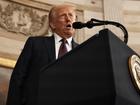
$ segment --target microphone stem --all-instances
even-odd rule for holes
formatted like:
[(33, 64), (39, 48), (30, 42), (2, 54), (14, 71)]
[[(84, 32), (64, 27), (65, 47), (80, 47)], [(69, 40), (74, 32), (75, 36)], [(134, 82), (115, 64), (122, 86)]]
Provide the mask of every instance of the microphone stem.
[[(117, 22), (109, 21), (105, 21), (99, 20), (92, 18), (90, 22), (94, 23), (93, 22), (93, 21), (97, 22), (93, 24), (92, 27), (94, 26), (109, 25), (107, 24), (113, 25), (118, 27), (123, 31), (124, 35), (124, 41), (127, 45), (128, 39), (128, 33), (125, 27), (121, 24)], [(91, 26), (91, 24), (89, 25)], [(90, 28), (91, 28), (91, 27), (90, 27)]]

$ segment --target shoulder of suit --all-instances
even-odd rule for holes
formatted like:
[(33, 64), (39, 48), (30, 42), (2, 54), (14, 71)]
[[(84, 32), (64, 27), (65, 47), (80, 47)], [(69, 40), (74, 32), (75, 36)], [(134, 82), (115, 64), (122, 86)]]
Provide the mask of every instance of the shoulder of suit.
[(54, 37), (52, 36), (30, 36), (29, 38), (28, 36), (28, 40), (39, 40), (50, 39)]

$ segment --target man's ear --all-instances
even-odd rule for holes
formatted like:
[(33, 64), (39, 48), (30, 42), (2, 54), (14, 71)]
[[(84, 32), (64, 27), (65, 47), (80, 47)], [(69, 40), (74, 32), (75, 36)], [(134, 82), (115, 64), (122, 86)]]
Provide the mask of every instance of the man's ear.
[(53, 23), (48, 24), (50, 25), (51, 29), (53, 29), (54, 31), (55, 27)]

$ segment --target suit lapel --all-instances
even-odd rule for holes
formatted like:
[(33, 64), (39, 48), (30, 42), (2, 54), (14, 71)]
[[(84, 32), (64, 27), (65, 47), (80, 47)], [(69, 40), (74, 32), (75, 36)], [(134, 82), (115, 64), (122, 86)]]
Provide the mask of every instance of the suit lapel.
[(72, 49), (78, 46), (78, 42), (77, 44), (73, 39), (72, 41)]
[(55, 45), (54, 36), (50, 36), (52, 37), (48, 37), (46, 41), (45, 39), (45, 41), (47, 48), (46, 49), (48, 53), (48, 57), (50, 62), (54, 61), (55, 59), (56, 61), (55, 49)]

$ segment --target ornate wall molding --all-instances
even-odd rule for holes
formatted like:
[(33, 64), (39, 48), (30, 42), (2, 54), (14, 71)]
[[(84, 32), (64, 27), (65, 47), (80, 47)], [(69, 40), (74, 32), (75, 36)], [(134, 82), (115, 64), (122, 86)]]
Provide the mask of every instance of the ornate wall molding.
[[(0, 28), (1, 28), (10, 32), (19, 33), (20, 33), (27, 36), (29, 35), (33, 36), (34, 35), (42, 35), (46, 34), (48, 28), (46, 24), (47, 24), (48, 19), (47, 17), (47, 13), (42, 13), (44, 14), (38, 13), (41, 12), (37, 10), (30, 7), (25, 6), (23, 5), (10, 2), (5, 2), (6, 5), (3, 8), (2, 5), (3, 2), (0, 2), (0, 16), (1, 14), (0, 21)], [(46, 29), (43, 28), (44, 27), (44, 25)], [(42, 27), (43, 29), (42, 31)]]

